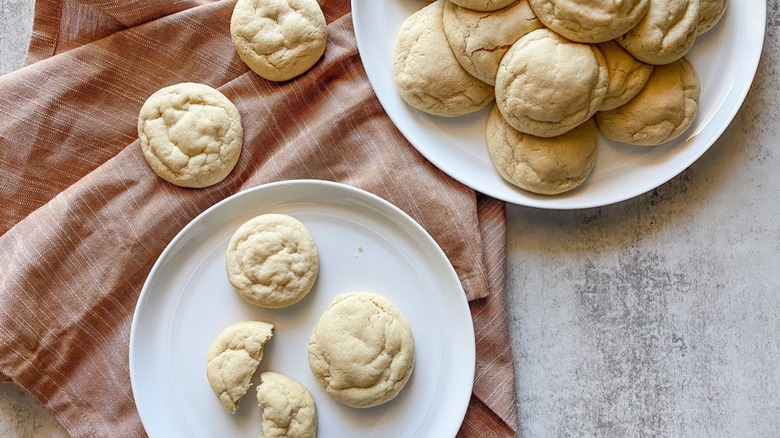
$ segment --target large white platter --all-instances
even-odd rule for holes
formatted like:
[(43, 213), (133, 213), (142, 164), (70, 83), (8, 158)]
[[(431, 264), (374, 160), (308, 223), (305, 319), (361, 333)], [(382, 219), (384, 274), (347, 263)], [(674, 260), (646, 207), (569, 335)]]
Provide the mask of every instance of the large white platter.
[(494, 169), (485, 145), (484, 130), (489, 108), (472, 115), (452, 119), (427, 115), (406, 105), (397, 93), (393, 82), (391, 52), (398, 31), (404, 19), (428, 3), (421, 0), (352, 0), (352, 12), (359, 52), (369, 79), (381, 103), (391, 119), (403, 134), (428, 160), (455, 179), (480, 192), (511, 203), (549, 209), (574, 209), (603, 206), (629, 199), (653, 189), (671, 179), (692, 164), (719, 138), (739, 109), (752, 83), (762, 49), (766, 15), (765, 0), (732, 1), (722, 21), (714, 28), (698, 38), (689, 56), (701, 78), (702, 92), (698, 117), (689, 131), (675, 141), (662, 146), (645, 148), (623, 145), (600, 138), (598, 157), (593, 173), (581, 187), (568, 193), (550, 197), (531, 194), (506, 183)]
[[(275, 335), (269, 342), (258, 373), (267, 370), (279, 372), (292, 378), (311, 390), (319, 414), (319, 437), (413, 437), (454, 436), (463, 420), (473, 385), (475, 354), (473, 325), (464, 292), (451, 264), (432, 238), (404, 212), (378, 197), (356, 188), (324, 181), (291, 181), (263, 185), (233, 196), (213, 206), (188, 224), (172, 241), (154, 265), (141, 292), (132, 324), (130, 344), (130, 372), (133, 392), (145, 430), (153, 437), (258, 437), (260, 432), (260, 414), (253, 386), (241, 402), (238, 412), (231, 417), (214, 396), (205, 375), (205, 360), (208, 349), (222, 329), (237, 321), (254, 319), (275, 323)], [(316, 321), (336, 294), (359, 291), (375, 292), (392, 300), (406, 317), (415, 337), (416, 365), (406, 388), (392, 401), (371, 409), (355, 409), (340, 404), (327, 395), (312, 375), (307, 362), (307, 343)], [(321, 268), (313, 290), (300, 302), (286, 309), (268, 310), (256, 308), (242, 301), (230, 285), (225, 272), (225, 252), (229, 238), (243, 222), (261, 213), (285, 213), (300, 219), (312, 233), (320, 251)]]

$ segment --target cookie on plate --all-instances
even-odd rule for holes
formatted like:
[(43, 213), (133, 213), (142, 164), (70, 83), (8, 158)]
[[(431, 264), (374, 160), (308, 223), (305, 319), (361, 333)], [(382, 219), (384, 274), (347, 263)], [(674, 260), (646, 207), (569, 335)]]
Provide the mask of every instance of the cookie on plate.
[(444, 29), (448, 41), (460, 65), (469, 73), (484, 82), (493, 85), (500, 61), (510, 46), (527, 33), (543, 27), (529, 6), (528, 0), (520, 0), (504, 8), (493, 12), (481, 12), (465, 8), (450, 2), (446, 4), (443, 17)]
[(213, 391), (223, 406), (232, 414), (236, 412), (238, 402), (246, 393), (251, 384), (251, 379), (263, 357), (264, 347), (273, 335), (274, 325), (259, 321), (242, 321), (225, 328), (219, 335), (210, 349), (207, 356), (206, 371), (207, 378)]
[(477, 11), (493, 11), (504, 8), (516, 0), (448, 0), (455, 4), (462, 7)]
[(317, 321), (309, 342), (308, 357), (311, 370), (326, 392), (340, 402), (352, 407), (367, 408), (387, 402), (396, 397), (406, 384), (412, 372), (415, 359), (414, 342), (411, 329), (401, 312), (386, 298), (372, 293), (350, 293), (337, 296)]
[(263, 372), (260, 376), (260, 382), (257, 388), (257, 396), (258, 404), (262, 410), (262, 438), (316, 438), (317, 426), (317, 416), (315, 403), (311, 394), (305, 387), (288, 377), (274, 372)]
[(699, 77), (687, 59), (683, 58), (670, 64), (654, 67), (647, 83), (640, 93), (626, 104), (612, 110), (596, 113), (597, 126), (607, 138), (619, 142), (643, 146), (651, 146), (665, 143), (679, 136), (690, 127), (697, 114), (700, 91)]
[(494, 95), (492, 86), (472, 76), (460, 65), (451, 48), (444, 32), (443, 17), (446, 0), (437, 0), (414, 13), (403, 22), (393, 47), (393, 78), (400, 95), (407, 104), (426, 113), (439, 116), (454, 117), (472, 113), (484, 107), (493, 100)]
[(593, 45), (572, 42), (549, 29), (543, 28), (531, 32), (519, 39), (502, 58), (496, 78), (496, 103), (506, 121), (517, 130), (540, 137), (553, 137), (563, 134), (589, 119), (596, 111), (606, 96), (608, 84), (608, 70), (606, 62), (600, 51)]
[(297, 303), (309, 293), (316, 279), (319, 269), (319, 257), (316, 243), (304, 224), (295, 218), (284, 214), (263, 214), (247, 221), (238, 228), (229, 241), (226, 253), (226, 266), (228, 278), (241, 297), (250, 304), (265, 308), (281, 308)]
[(697, 26), (697, 35), (700, 35), (706, 32), (716, 25), (722, 18), (728, 6), (728, 0), (699, 0), (700, 4), (699, 11), (699, 20)]
[(147, 98), (140, 111), (137, 126), (141, 149), (146, 160), (154, 172), (163, 179), (178, 186), (192, 188), (201, 188), (219, 183), (232, 171), (240, 156), (243, 140), (243, 130), (240, 114), (233, 103), (219, 91), (205, 84), (193, 83), (180, 83), (160, 89)]
[(685, 55), (693, 45), (696, 36), (699, 16), (699, 0), (650, 0), (650, 6), (647, 13), (637, 25), (625, 34), (618, 37), (616, 41), (638, 60), (651, 64), (659, 65), (671, 63)]
[(596, 160), (598, 131), (592, 118), (564, 134), (556, 137), (544, 138), (521, 133), (513, 128), (505, 121), (495, 106), (488, 118), (486, 133), (487, 146), (493, 163), (500, 175), (510, 183), (530, 192), (547, 195), (559, 194), (573, 189), (582, 184), (592, 171)]
[(310, 69), (318, 61), (325, 51), (327, 40), (327, 27), (324, 15), (316, 0), (238, 0), (233, 11), (230, 24), (230, 33), (237, 53), (244, 63), (259, 76), (274, 81), (284, 81), (297, 77)]
[(611, 40), (627, 32), (639, 22), (648, 10), (650, 0), (624, 0), (620, 1), (608, 0), (529, 0), (531, 6), (542, 23), (559, 34), (573, 41), (585, 43), (598, 43)]
[(614, 41), (609, 41), (597, 45), (606, 60), (609, 74), (609, 84), (605, 98), (598, 111), (613, 109), (626, 103), (642, 90), (652, 71), (653, 66), (637, 60)]

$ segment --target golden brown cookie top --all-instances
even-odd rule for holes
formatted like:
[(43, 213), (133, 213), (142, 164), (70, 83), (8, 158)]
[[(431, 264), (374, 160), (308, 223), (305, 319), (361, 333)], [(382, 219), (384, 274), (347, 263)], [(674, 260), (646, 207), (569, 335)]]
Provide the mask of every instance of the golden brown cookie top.
[(480, 12), (458, 6), (450, 1), (446, 4), (443, 17), (445, 34), (454, 54), (462, 67), (470, 74), (484, 82), (493, 85), (501, 58), (518, 39), (526, 34), (543, 26), (530, 7), (527, 0), (520, 0), (502, 9), (491, 12)]
[(274, 325), (259, 321), (242, 321), (225, 328), (218, 336), (207, 354), (206, 371), (208, 381), (213, 391), (223, 406), (232, 414), (236, 412), (238, 402), (246, 393), (251, 384), (251, 379), (263, 357), (264, 347), (273, 335)]
[(411, 329), (405, 318), (393, 303), (381, 296), (369, 293), (350, 293), (337, 296), (318, 320), (311, 336), (308, 351), (309, 365), (314, 375), (329, 394), (342, 403), (352, 407), (363, 408), (379, 405), (396, 397), (410, 377), (415, 360), (414, 342)]
[(652, 72), (653, 66), (637, 60), (614, 41), (597, 44), (607, 63), (609, 77), (609, 86), (604, 100), (600, 106), (599, 111), (609, 110), (624, 104), (641, 91)]
[(595, 46), (569, 41), (546, 27), (529, 33), (516, 42), (501, 60), (496, 79), (496, 101), (499, 109), (507, 122), (519, 131), (541, 137), (553, 137), (564, 133), (589, 119), (599, 107), (605, 97), (608, 85), (608, 74), (606, 62), (603, 56)]
[(193, 83), (180, 83), (160, 89), (147, 98), (139, 113), (138, 128), (141, 149), (147, 162), (158, 176), (178, 186), (196, 188), (213, 185), (223, 180), (235, 166), (241, 153), (243, 138), (243, 131), (240, 114), (233, 103), (219, 91), (205, 84)]
[(522, 133), (511, 127), (503, 118), (495, 106), (488, 119), (486, 131), (487, 146), (493, 163), (500, 175), (508, 182), (530, 192), (547, 195), (559, 194), (573, 189), (581, 185), (590, 174), (594, 166), (597, 153), (597, 142), (598, 132), (592, 118), (564, 134), (554, 137), (544, 138)]
[(244, 300), (251, 304), (266, 308), (279, 308), (289, 306), (303, 299), (311, 290), (319, 271), (319, 255), (315, 241), (304, 224), (292, 216), (281, 214), (264, 214), (253, 218), (242, 224), (231, 237), (226, 252), (226, 268), (229, 281)]
[(315, 438), (317, 431), (317, 415), (315, 403), (311, 394), (303, 385), (284, 375), (273, 372), (263, 372), (260, 376), (260, 382), (257, 388), (257, 396), (258, 404), (262, 411), (262, 438)]
[(413, 13), (402, 23), (393, 48), (393, 77), (398, 91), (403, 100), (412, 107), (429, 114), (448, 117), (455, 117), (475, 112), (490, 103), (494, 97), (493, 87), (469, 74), (459, 63), (451, 49), (444, 32), (443, 17), (444, 8), (447, 0), (438, 0)]
[(693, 45), (696, 35), (699, 16), (699, 0), (650, 0), (650, 6), (648, 11), (639, 23), (629, 31), (615, 40), (638, 60), (651, 64), (659, 65), (671, 63), (685, 55)]
[(612, 110), (597, 113), (596, 118), (599, 129), (609, 139), (620, 142), (643, 146), (651, 146), (665, 143), (679, 136), (690, 127), (697, 114), (700, 94), (700, 85), (698, 76), (690, 63), (683, 58), (670, 64), (654, 67), (647, 83), (640, 93), (626, 104)]
[(635, 26), (647, 12), (651, 0), (528, 0), (539, 18), (546, 26), (565, 37), (573, 41), (585, 43), (599, 43), (613, 39), (625, 33)]
[(247, 66), (261, 77), (274, 81), (285, 81), (301, 75), (312, 67), (324, 53), (327, 41), (327, 27), (324, 15), (316, 0), (238, 0), (232, 14), (230, 26), (231, 35), (236, 51)]

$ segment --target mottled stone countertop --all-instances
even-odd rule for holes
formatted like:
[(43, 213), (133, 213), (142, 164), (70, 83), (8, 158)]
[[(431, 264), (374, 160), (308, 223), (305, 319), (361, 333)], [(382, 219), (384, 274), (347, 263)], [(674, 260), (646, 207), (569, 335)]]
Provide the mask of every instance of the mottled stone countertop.
[[(548, 211), (510, 205), (507, 264), (510, 325), (516, 374), (521, 436), (614, 436), (757, 437), (780, 436), (780, 152), (780, 91), (778, 26), (780, 19), (778, 0), (767, 2), (767, 27), (764, 48), (755, 81), (739, 113), (717, 143), (698, 161), (673, 180), (644, 195), (616, 205), (580, 211)], [(0, 384), (0, 437), (67, 436), (56, 421), (33, 397), (11, 384)], [(21, 66), (32, 20), (32, 0), (0, 0), (0, 74)]]

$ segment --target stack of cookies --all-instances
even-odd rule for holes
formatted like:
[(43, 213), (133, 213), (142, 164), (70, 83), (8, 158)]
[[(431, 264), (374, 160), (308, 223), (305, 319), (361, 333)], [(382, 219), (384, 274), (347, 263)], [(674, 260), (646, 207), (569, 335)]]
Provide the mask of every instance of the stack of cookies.
[(608, 140), (645, 147), (663, 144), (679, 136), (690, 127), (697, 113), (701, 86), (694, 68), (684, 57), (693, 45), (696, 37), (713, 27), (724, 14), (728, 0), (472, 0), (435, 0), (407, 18), (400, 30), (393, 49), (393, 76), (401, 97), (412, 107), (429, 114), (446, 117), (467, 115), (494, 103), (486, 127), (487, 146), (495, 168), (505, 180), (525, 190), (550, 196), (574, 189), (585, 181), (595, 165), (599, 130)]

